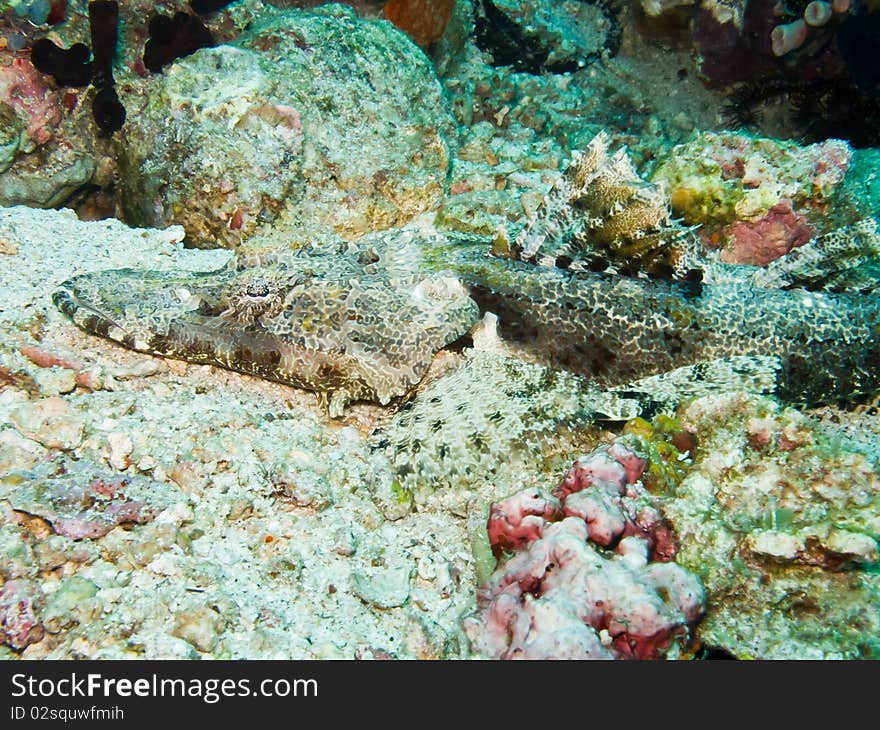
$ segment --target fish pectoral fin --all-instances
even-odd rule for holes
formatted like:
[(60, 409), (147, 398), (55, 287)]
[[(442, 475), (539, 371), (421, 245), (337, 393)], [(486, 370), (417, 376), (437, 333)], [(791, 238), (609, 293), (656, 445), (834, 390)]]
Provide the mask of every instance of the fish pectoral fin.
[(653, 409), (653, 403), (647, 394), (632, 391), (628, 392), (607, 391), (597, 395), (591, 416), (593, 420), (600, 422), (624, 422), (651, 413)]
[(755, 272), (750, 279), (753, 284), (763, 288), (801, 288), (814, 291), (855, 292), (869, 292), (880, 288), (880, 267), (876, 264), (880, 255), (880, 236), (877, 219), (865, 218), (851, 225), (840, 227), (813, 239)]

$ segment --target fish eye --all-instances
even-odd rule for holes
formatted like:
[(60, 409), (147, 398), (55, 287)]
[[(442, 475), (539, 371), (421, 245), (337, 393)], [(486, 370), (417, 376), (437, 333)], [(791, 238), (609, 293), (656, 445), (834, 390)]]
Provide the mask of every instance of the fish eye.
[(269, 284), (265, 281), (256, 281), (248, 284), (245, 289), (245, 294), (250, 297), (257, 298), (264, 298), (270, 295), (271, 291)]

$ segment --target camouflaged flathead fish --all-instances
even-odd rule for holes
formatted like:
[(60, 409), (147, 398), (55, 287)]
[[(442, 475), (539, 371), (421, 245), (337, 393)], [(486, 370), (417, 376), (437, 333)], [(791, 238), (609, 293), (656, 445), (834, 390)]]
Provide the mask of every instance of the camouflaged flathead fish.
[(490, 241), (440, 236), (425, 238), (410, 230), (383, 232), (339, 248), (237, 258), (220, 271), (180, 275), (124, 269), (87, 274), (65, 281), (54, 295), (55, 304), (83, 329), (142, 352), (220, 366), (320, 392), (336, 417), (349, 401), (364, 400), (385, 404), (410, 393), (423, 377), (437, 351), (466, 335), (484, 310), (498, 315), (500, 336), (529, 353), (530, 360), (587, 377), (599, 388), (625, 388), (634, 381), (688, 366), (691, 382), (707, 377), (712, 362), (727, 360), (731, 382), (754, 373), (743, 357), (771, 368), (775, 394), (791, 403), (861, 401), (880, 390), (880, 302), (876, 262), (880, 247), (876, 221), (869, 219), (816, 240), (763, 270), (697, 262), (692, 232), (670, 220), (664, 190), (639, 179), (624, 152), (608, 155), (607, 138), (600, 134), (568, 167), (503, 257), (489, 255)]

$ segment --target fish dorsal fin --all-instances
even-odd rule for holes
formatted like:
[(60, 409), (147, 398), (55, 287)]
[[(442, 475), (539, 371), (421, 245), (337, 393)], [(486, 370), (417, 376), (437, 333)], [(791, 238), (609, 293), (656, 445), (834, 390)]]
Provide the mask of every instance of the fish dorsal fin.
[(815, 238), (754, 273), (751, 278), (751, 283), (762, 288), (779, 288), (783, 289), (800, 288), (816, 291), (820, 290), (838, 292), (866, 292), (880, 289), (880, 234), (876, 218), (865, 218), (851, 225), (841, 227)]
[(692, 230), (671, 220), (668, 195), (664, 185), (646, 181), (639, 177), (624, 147), (609, 154), (610, 139), (607, 133), (599, 132), (583, 151), (575, 151), (568, 166), (552, 186), (516, 238), (512, 248), (513, 257), (530, 263), (580, 270), (608, 270), (674, 279), (693, 267), (683, 252)]

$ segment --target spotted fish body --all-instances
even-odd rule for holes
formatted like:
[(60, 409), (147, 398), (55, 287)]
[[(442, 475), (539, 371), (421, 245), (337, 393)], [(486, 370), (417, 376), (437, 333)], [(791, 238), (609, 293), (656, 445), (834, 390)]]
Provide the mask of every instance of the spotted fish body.
[(717, 284), (691, 284), (539, 267), (516, 261), (492, 259), (464, 249), (448, 257), (482, 309), (498, 315), (502, 338), (520, 344), (534, 362), (588, 376), (601, 387), (614, 387), (645, 377), (699, 363), (745, 355), (774, 356), (778, 361), (776, 394), (786, 402), (812, 404), (841, 401), (861, 402), (880, 390), (880, 296), (872, 294), (816, 292), (799, 289), (784, 290), (757, 286), (745, 275)]
[(268, 256), (237, 260), (225, 268), (211, 272), (182, 275), (124, 269), (81, 275), (63, 283), (53, 296), (55, 304), (81, 328), (141, 352), (218, 366), (320, 392), (333, 416), (340, 416), (348, 401), (374, 400), (384, 404), (407, 393), (420, 381), (437, 351), (466, 333), (477, 319), (477, 307), (455, 279), (401, 270), (393, 260), (380, 261), (372, 251), (363, 250), (355, 254), (335, 252), (311, 255)]
[(219, 271), (182, 275), (121, 270), (85, 274), (64, 282), (54, 296), (55, 304), (83, 329), (142, 352), (222, 367), (320, 392), (336, 417), (351, 400), (370, 400), (385, 404), (410, 392), (420, 381), (437, 351), (467, 333), (483, 309), (499, 315), (501, 336), (529, 352), (533, 361), (588, 377), (605, 389), (697, 363), (745, 355), (774, 356), (778, 361), (776, 394), (788, 402), (811, 404), (844, 400), (861, 401), (880, 390), (880, 296), (764, 288), (741, 276), (721, 284), (688, 284), (556, 269), (486, 256), (486, 242), (427, 239), (414, 246), (411, 232), (372, 236), (370, 245), (350, 253), (286, 255), (237, 260)]

